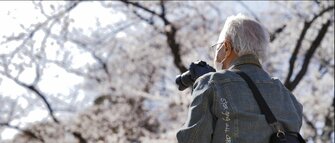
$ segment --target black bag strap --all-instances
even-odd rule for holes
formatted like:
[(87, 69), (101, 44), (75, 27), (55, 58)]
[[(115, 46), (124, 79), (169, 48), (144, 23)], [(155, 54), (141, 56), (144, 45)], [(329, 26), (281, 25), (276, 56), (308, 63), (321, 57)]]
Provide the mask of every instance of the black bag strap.
[(238, 70), (239, 71), (233, 71), (236, 73), (245, 80), (251, 90), (256, 101), (260, 109), (262, 114), (264, 114), (267, 122), (267, 123), (278, 133), (274, 134), (276, 138), (284, 138), (286, 143), (286, 137), (285, 133), (290, 134), (290, 136), (294, 136), (297, 140), (295, 141), (299, 141), (301, 143), (305, 143), (305, 141), (299, 133), (293, 132), (286, 132), (283, 127), (281, 123), (277, 121), (277, 120), (266, 103), (260, 92), (255, 84), (252, 80), (247, 74), (243, 72)]
[(249, 76), (245, 73), (241, 71), (235, 71), (235, 73), (236, 73), (242, 77), (246, 82), (251, 90), (255, 99), (256, 100), (259, 107), (261, 111), (261, 113), (265, 115), (266, 120), (268, 124), (272, 127), (278, 132), (283, 132), (284, 130), (282, 126), (277, 120), (271, 111), (269, 107), (264, 99), (261, 94), (257, 87)]

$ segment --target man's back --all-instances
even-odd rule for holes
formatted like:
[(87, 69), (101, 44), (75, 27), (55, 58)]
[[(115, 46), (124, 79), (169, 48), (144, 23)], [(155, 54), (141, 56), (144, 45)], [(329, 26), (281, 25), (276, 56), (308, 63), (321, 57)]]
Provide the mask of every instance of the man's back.
[[(199, 142), (226, 143), (226, 142), (237, 143), (248, 143), (252, 142), (259, 143), (268, 143), (270, 136), (273, 132), (271, 128), (267, 123), (264, 116), (261, 112), (246, 82), (238, 75), (232, 71), (224, 70), (219, 72), (208, 74), (197, 80), (192, 94), (193, 98), (190, 116), (191, 120), (187, 123), (189, 127), (179, 132), (178, 140), (192, 143)], [(257, 59), (251, 55), (245, 55), (236, 60), (233, 64), (233, 70), (238, 69), (248, 74), (257, 86), (263, 97), (278, 120), (283, 123), (287, 130), (292, 131), (299, 132), (302, 122), (302, 108), (301, 104), (297, 102), (295, 98), (282, 84), (278, 79), (271, 78), (260, 66)], [(202, 132), (207, 132), (205, 136)]]
[[(259, 143), (263, 142), (265, 143), (269, 141), (269, 138), (273, 131), (267, 123), (264, 115), (260, 113), (260, 109), (253, 96), (251, 91), (244, 80), (235, 73), (228, 71), (223, 71), (213, 75), (213, 80), (216, 91), (215, 90), (216, 97), (215, 101), (217, 106), (213, 112), (218, 118), (213, 137), (213, 142), (222, 142), (222, 131), (220, 128), (225, 128), (224, 132), (227, 134), (225, 139), (237, 139), (231, 141), (241, 143), (253, 141)], [(301, 114), (302, 110), (301, 106), (292, 95), (281, 83), (278, 79), (272, 79), (259, 67), (252, 65), (241, 65), (239, 70), (243, 71), (251, 77), (260, 91), (263, 97), (278, 120), (284, 123), (288, 130), (298, 132), (301, 126)]]

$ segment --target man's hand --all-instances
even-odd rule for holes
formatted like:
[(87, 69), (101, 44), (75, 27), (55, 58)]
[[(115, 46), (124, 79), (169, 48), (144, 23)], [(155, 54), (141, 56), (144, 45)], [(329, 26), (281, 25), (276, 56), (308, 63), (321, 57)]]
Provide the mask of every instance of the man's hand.
[(189, 68), (189, 69), (191, 76), (191, 77), (194, 81), (201, 76), (205, 74), (210, 72), (214, 72), (216, 71), (213, 67), (209, 66), (206, 62), (202, 61), (198, 61), (196, 62), (192, 62), (192, 63)]
[(202, 61), (198, 61), (196, 62), (192, 62), (192, 63), (189, 68), (189, 71), (187, 71), (176, 77), (176, 84), (178, 85), (178, 89), (181, 91), (187, 88), (188, 87), (192, 86), (196, 80), (196, 79), (205, 74), (211, 72), (215, 72), (215, 69), (207, 64), (206, 62)]

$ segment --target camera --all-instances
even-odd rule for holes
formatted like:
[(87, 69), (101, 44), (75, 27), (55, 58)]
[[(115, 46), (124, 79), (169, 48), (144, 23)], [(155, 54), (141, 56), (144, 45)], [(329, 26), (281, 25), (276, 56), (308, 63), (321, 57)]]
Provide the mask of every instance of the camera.
[(197, 78), (207, 73), (211, 72), (215, 72), (215, 69), (207, 64), (206, 62), (202, 61), (198, 61), (196, 62), (192, 62), (189, 68), (189, 70), (176, 77), (176, 81), (175, 81), (177, 85), (179, 90), (182, 91), (186, 89), (187, 87), (192, 86), (194, 82), (195, 82)]

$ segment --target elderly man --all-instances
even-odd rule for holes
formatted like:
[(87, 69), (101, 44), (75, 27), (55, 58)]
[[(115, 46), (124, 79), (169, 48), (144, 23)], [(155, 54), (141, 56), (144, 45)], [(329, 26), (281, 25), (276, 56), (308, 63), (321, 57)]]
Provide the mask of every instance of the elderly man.
[(276, 118), (280, 122), (281, 122), (286, 130), (294, 132), (299, 132), (302, 124), (302, 106), (290, 91), (286, 89), (278, 79), (272, 78), (262, 68), (259, 59), (265, 60), (265, 51), (269, 43), (269, 35), (263, 26), (259, 23), (243, 15), (240, 14), (228, 17), (222, 30), (217, 43), (214, 61), (215, 63), (216, 72), (206, 74), (198, 78), (193, 86), (192, 97), (192, 102), (190, 106), (189, 116), (186, 125), (177, 134), (178, 143), (268, 143), (273, 130), (262, 113), (250, 89), (247, 84), (234, 70), (242, 71), (250, 77), (255, 84)]

